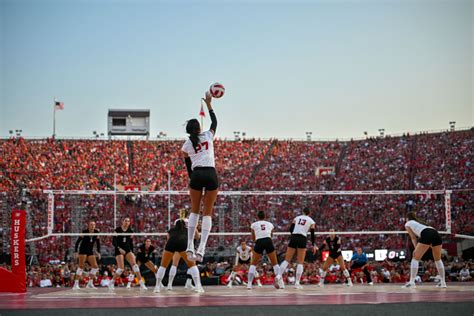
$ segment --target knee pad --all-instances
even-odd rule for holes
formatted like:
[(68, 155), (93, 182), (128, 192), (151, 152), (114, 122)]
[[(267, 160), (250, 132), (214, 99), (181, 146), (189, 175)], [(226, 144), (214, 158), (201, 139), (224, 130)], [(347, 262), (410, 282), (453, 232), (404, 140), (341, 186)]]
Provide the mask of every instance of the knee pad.
[(121, 275), (123, 271), (121, 268), (119, 268), (114, 272), (118, 275)]
[(79, 268), (76, 270), (76, 275), (78, 276), (82, 276), (83, 272), (83, 269)]
[(133, 266), (133, 271), (138, 273), (139, 272), (140, 272), (139, 266), (136, 264)]

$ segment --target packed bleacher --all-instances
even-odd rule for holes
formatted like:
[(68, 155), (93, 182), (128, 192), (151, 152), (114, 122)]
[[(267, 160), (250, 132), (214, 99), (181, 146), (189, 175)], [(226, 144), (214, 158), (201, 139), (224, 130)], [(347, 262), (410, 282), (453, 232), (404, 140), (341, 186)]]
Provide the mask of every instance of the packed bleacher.
[[(453, 233), (474, 234), (473, 190), (474, 186), (474, 129), (463, 131), (376, 138), (344, 142), (291, 141), (267, 140), (215, 141), (216, 165), (221, 190), (380, 190), (445, 189), (456, 190), (452, 195)], [(171, 190), (187, 190), (188, 178), (181, 152), (182, 141), (64, 140), (32, 140), (16, 137), (0, 141), (0, 191), (7, 194), (0, 197), (6, 201), (7, 207), (12, 208), (21, 200), (21, 189), (28, 188), (27, 197), (31, 201), (30, 214), (32, 236), (46, 235), (46, 218), (47, 196), (40, 191), (46, 189), (78, 189), (111, 190), (115, 184), (144, 186), (151, 190), (168, 190), (168, 172), (171, 176)], [(442, 230), (444, 226), (444, 196), (395, 196), (330, 196), (324, 197), (286, 196), (229, 198), (220, 196), (215, 206), (222, 206), (224, 211), (215, 215), (213, 231), (247, 231), (258, 210), (265, 210), (278, 231), (287, 231), (293, 217), (299, 215), (303, 207), (311, 207), (319, 232), (332, 228), (343, 231), (376, 230), (402, 230), (406, 207), (414, 208), (428, 223)], [(57, 196), (55, 209), (55, 232), (80, 232), (85, 224), (74, 222), (79, 211), (84, 221), (91, 217), (97, 218), (97, 226), (104, 232), (111, 232), (114, 226), (113, 219), (114, 199), (110, 196)], [(165, 232), (168, 224), (168, 201), (166, 197), (120, 197), (117, 202), (118, 219), (125, 214), (132, 218), (132, 227), (137, 232)], [(349, 249), (359, 244), (397, 248), (407, 247), (406, 237), (399, 235), (375, 235), (359, 236), (353, 235), (343, 239), (344, 247)], [(42, 261), (65, 257), (65, 249), (69, 249), (74, 239), (57, 237), (36, 242), (36, 251)], [(223, 239), (209, 238), (209, 248), (215, 250), (235, 246), (242, 237), (227, 237)], [(173, 196), (172, 221), (176, 218), (178, 209), (190, 205), (188, 196)], [(278, 237), (278, 253), (285, 251), (287, 237)], [(335, 173), (317, 174), (316, 167), (334, 167)], [(237, 225), (231, 215), (236, 207), (239, 211)], [(105, 238), (105, 252), (112, 250), (106, 245), (110, 238)], [(224, 216), (222, 228), (219, 223), (219, 216)], [(157, 239), (159, 246), (164, 240)]]

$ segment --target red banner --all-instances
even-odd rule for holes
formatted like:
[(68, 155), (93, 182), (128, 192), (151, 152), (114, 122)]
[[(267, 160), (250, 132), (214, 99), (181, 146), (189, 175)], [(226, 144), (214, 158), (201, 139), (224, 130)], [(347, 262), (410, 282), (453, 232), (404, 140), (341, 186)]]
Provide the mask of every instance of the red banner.
[(11, 245), (11, 262), (12, 270), (11, 272), (0, 267), (0, 285), (0, 292), (20, 292), (18, 293), (26, 292), (26, 268), (25, 245), (26, 212), (22, 210), (12, 210)]
[(26, 265), (25, 250), (25, 234), (26, 216), (25, 211), (17, 210), (13, 210), (12, 213), (11, 243), (11, 249), (12, 271), (15, 275), (25, 274)]

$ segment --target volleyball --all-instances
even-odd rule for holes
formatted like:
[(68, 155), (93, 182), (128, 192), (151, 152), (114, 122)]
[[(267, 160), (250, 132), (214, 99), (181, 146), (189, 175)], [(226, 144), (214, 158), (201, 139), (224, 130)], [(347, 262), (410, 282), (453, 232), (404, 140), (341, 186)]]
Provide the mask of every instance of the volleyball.
[(209, 91), (210, 92), (212, 97), (215, 98), (220, 98), (224, 95), (225, 91), (225, 87), (221, 84), (216, 82), (211, 85)]

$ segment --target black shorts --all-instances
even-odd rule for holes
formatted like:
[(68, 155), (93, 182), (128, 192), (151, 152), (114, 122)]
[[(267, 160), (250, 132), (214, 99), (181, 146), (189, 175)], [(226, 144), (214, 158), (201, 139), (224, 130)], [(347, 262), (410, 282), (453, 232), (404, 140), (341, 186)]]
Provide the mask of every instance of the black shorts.
[(431, 228), (426, 228), (422, 230), (421, 235), (418, 241), (420, 243), (433, 246), (438, 246), (442, 244), (442, 240), (440, 235), (439, 234), (435, 229)]
[(176, 252), (182, 252), (186, 251), (187, 247), (187, 240), (183, 239), (178, 239), (170, 238), (167, 242), (165, 248), (165, 250), (173, 253)]
[(288, 247), (296, 249), (306, 249), (307, 243), (307, 237), (300, 234), (292, 234), (290, 238), (290, 243), (289, 241)]
[(338, 258), (343, 255), (342, 254), (341, 252), (330, 252), (329, 254), (329, 258), (330, 256), (333, 260), (337, 260), (337, 258)]
[(139, 252), (136, 257), (136, 261), (138, 261), (143, 264), (144, 264), (150, 261), (150, 259), (143, 253)]
[(264, 250), (268, 254), (274, 252), (275, 250), (273, 243), (271, 238), (267, 237), (267, 238), (258, 239), (255, 244), (254, 249), (254, 251), (258, 254), (262, 255)]
[[(363, 263), (354, 262), (351, 266), (350, 269), (357, 269), (361, 268), (367, 264), (367, 262)], [(367, 267), (363, 268), (366, 269), (367, 269)]]
[(93, 250), (94, 249), (84, 249), (80, 248), (79, 251), (79, 255), (85, 255), (90, 256), (94, 255)]
[[(122, 255), (118, 248), (115, 248), (115, 256)], [(126, 253), (125, 252), (124, 257), (129, 253), (131, 253), (131, 251), (127, 249), (123, 249)]]
[(190, 184), (189, 184), (192, 189), (201, 191), (204, 188), (209, 191), (212, 191), (218, 189), (218, 180), (216, 171), (214, 167), (196, 167), (193, 171), (190, 178)]
[(247, 260), (245, 260), (245, 261), (239, 258), (238, 260), (238, 264), (242, 265), (243, 264), (248, 264), (246, 265), (250, 264), (251, 259), (250, 258)]

